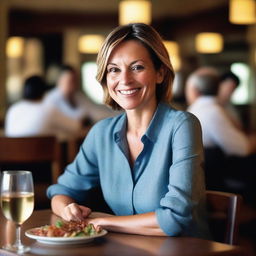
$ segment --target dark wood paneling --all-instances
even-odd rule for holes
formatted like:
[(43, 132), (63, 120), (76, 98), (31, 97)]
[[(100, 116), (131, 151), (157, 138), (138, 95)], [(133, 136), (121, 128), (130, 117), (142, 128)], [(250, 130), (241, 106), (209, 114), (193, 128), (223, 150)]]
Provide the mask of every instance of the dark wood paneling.
[(113, 14), (109, 15), (109, 14), (75, 13), (70, 13), (38, 12), (34, 12), (22, 10), (11, 10), (9, 18), (9, 32), (10, 36), (14, 35), (27, 36), (34, 36), (42, 34), (47, 34), (60, 33), (64, 31), (64, 29), (72, 27), (81, 28), (88, 28), (115, 27), (118, 23), (118, 16)]

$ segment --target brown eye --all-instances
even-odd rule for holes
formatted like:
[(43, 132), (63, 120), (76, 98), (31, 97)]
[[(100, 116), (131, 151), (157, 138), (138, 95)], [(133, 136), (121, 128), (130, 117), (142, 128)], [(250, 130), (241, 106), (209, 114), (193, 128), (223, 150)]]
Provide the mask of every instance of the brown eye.
[(132, 68), (132, 70), (137, 71), (143, 70), (144, 68), (144, 66), (140, 65), (134, 65)]
[(107, 72), (110, 73), (115, 73), (121, 71), (119, 69), (115, 67), (112, 67), (108, 69)]

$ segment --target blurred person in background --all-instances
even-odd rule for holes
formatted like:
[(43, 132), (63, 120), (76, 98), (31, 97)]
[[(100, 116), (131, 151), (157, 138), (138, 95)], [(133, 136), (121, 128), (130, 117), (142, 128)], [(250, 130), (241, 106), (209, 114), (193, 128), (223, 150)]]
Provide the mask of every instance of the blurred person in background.
[(220, 82), (218, 94), (218, 100), (221, 105), (226, 109), (227, 113), (234, 124), (237, 128), (242, 129), (243, 129), (243, 127), (241, 119), (237, 111), (231, 102), (231, 98), (235, 90), (236, 90), (240, 83), (240, 79), (234, 73), (230, 72), (227, 72), (222, 74), (220, 78)]
[(11, 137), (37, 136), (44, 135), (52, 135), (57, 136), (60, 140), (64, 140), (78, 136), (82, 131), (82, 126), (80, 121), (62, 114), (59, 110), (52, 106), (50, 106), (44, 103), (43, 98), (47, 87), (42, 77), (38, 76), (31, 76), (25, 80), (23, 90), (23, 98), (19, 101), (9, 107), (6, 114), (5, 121), (5, 135)]
[(93, 102), (80, 90), (79, 86), (78, 75), (75, 69), (71, 66), (67, 65), (62, 65), (59, 76), (57, 80), (56, 87), (49, 91), (46, 95), (44, 100), (47, 104), (52, 105), (59, 109), (63, 114), (71, 118), (82, 121), (85, 125), (88, 124), (94, 123), (106, 117), (113, 116), (115, 113), (105, 106), (101, 106)]
[(193, 72), (188, 78), (186, 84), (186, 96), (189, 106), (188, 111), (194, 114), (199, 120), (202, 126), (203, 144), (205, 149), (206, 183), (208, 189), (223, 189), (224, 184), (222, 183), (228, 176), (243, 181), (247, 186), (246, 190), (248, 191), (256, 185), (256, 174), (255, 169), (256, 163), (255, 159), (256, 145), (256, 135), (248, 135), (241, 131), (234, 123), (227, 111), (219, 101), (218, 96), (221, 80), (218, 71), (210, 67), (202, 67)]
[(206, 148), (215, 147), (219, 147), (226, 155), (247, 156), (255, 152), (256, 152), (256, 145), (255, 136), (249, 137), (234, 125), (233, 121), (230, 118), (225, 108), (219, 103), (218, 96), (220, 85), (220, 78), (219, 74), (215, 69), (208, 67), (204, 67), (198, 69), (189, 76), (186, 85), (186, 96), (189, 106), (188, 111), (196, 115), (199, 119), (201, 123), (203, 132), (203, 143)]

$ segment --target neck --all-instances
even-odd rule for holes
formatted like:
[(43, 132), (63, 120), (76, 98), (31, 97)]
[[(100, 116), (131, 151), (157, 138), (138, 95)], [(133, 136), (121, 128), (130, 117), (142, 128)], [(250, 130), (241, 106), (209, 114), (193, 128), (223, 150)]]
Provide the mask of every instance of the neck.
[(227, 105), (229, 103), (224, 99), (223, 99), (220, 97), (217, 98), (219, 104), (221, 104), (223, 106)]
[(148, 127), (150, 122), (152, 119), (155, 112), (157, 106), (156, 104), (152, 104), (152, 106), (151, 106), (145, 110), (141, 111), (135, 110), (128, 110), (126, 111), (127, 115), (127, 121), (128, 119), (127, 126), (127, 132), (141, 138), (146, 131)]

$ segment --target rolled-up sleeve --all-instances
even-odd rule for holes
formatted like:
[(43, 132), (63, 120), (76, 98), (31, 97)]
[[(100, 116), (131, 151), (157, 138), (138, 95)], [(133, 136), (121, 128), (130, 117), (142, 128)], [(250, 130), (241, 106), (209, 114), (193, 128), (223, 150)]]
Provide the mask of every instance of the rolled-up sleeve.
[(160, 207), (156, 211), (157, 220), (162, 230), (169, 236), (186, 235), (195, 234), (196, 221), (200, 201), (204, 198), (205, 191), (204, 182), (204, 176), (202, 168), (203, 156), (203, 151), (201, 135), (201, 129), (199, 121), (194, 116), (187, 113), (183, 119), (175, 126), (172, 139), (172, 156), (173, 162), (169, 170), (169, 180), (168, 191), (160, 201)]
[(50, 199), (55, 195), (60, 194), (69, 196), (75, 199), (76, 201), (81, 202), (85, 200), (87, 195), (87, 191), (99, 185), (99, 174), (97, 164), (97, 160), (95, 155), (94, 136), (94, 131), (92, 130), (87, 136), (81, 147), (77, 156), (73, 162), (66, 167), (65, 171), (58, 179), (58, 184), (51, 185), (47, 190), (47, 195)]

